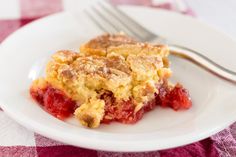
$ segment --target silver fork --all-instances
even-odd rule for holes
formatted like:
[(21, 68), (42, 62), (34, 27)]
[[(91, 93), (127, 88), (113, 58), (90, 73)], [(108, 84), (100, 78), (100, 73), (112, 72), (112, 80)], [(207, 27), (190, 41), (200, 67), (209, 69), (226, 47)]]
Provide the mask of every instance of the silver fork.
[(108, 2), (107, 0), (99, 1), (98, 0), (97, 5), (92, 6), (89, 10), (84, 10), (87, 15), (102, 31), (113, 34), (122, 31), (128, 35), (140, 40), (140, 41), (154, 43), (168, 43), (170, 50), (170, 54), (178, 57), (186, 59), (213, 74), (218, 77), (231, 83), (236, 84), (236, 72), (228, 69), (218, 64), (212, 60), (202, 54), (198, 52), (188, 48), (181, 45), (176, 45), (168, 42), (168, 40), (164, 38), (157, 34), (155, 34), (145, 28), (116, 7)]

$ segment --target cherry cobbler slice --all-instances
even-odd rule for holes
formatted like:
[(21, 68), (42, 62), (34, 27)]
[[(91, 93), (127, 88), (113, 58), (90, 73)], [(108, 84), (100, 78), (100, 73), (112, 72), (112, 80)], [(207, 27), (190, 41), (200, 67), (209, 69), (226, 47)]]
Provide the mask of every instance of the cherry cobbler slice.
[(175, 110), (182, 109), (188, 109), (191, 105), (191, 101), (188, 92), (179, 84), (174, 86), (169, 83), (168, 79), (171, 75), (171, 71), (169, 68), (168, 56), (169, 52), (168, 47), (163, 45), (153, 45), (146, 43), (141, 43), (121, 34), (112, 35), (107, 34), (99, 36), (80, 47), (80, 54), (69, 50), (64, 50), (56, 52), (48, 63), (46, 70), (46, 77), (38, 79), (34, 81), (30, 89), (31, 96), (51, 114), (60, 119), (64, 119), (74, 114), (82, 125), (92, 128), (96, 128), (102, 123), (109, 123), (113, 121), (124, 123), (134, 123), (141, 119), (144, 113), (153, 109), (158, 105), (165, 107), (170, 107)]

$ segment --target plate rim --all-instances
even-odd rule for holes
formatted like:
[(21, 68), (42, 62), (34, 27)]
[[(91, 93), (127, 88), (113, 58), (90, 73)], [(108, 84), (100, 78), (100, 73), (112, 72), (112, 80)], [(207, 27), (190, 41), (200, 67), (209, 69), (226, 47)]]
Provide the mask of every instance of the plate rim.
[[(92, 144), (88, 142), (86, 143), (81, 142), (79, 146), (78, 143), (77, 143), (73, 141), (65, 140), (65, 138), (58, 137), (57, 135), (51, 134), (49, 135), (46, 131), (41, 128), (37, 130), (37, 126), (30, 124), (32, 123), (29, 122), (33, 120), (29, 120), (28, 123), (25, 123), (24, 119), (20, 119), (14, 116), (14, 114), (10, 112), (7, 108), (7, 105), (0, 100), (0, 102), (1, 106), (4, 111), (8, 115), (16, 121), (27, 128), (34, 131), (34, 132), (38, 132), (43, 135), (47, 137), (55, 139), (62, 142), (66, 142), (66, 143), (75, 145), (80, 147), (93, 149), (100, 150), (116, 151), (129, 152), (135, 151), (136, 152), (151, 151), (156, 150), (171, 148), (184, 145), (206, 138), (205, 134), (200, 135), (197, 137), (191, 139), (184, 142), (175, 142), (175, 144), (172, 144), (171, 147), (160, 147), (160, 146), (156, 149), (153, 147), (146, 147), (143, 149), (135, 149), (138, 147), (127, 147), (127, 149), (122, 149), (125, 147), (119, 148), (114, 148), (114, 145), (110, 147), (108, 143), (106, 146), (101, 147), (101, 145), (99, 142), (96, 144)], [(16, 31), (9, 36), (2, 42), (1, 47), (16, 33), (22, 29), (26, 29), (28, 27), (48, 18), (50, 18), (56, 16), (60, 16), (64, 14), (66, 14), (69, 12), (59, 12), (61, 13), (56, 13), (34, 21), (29, 24), (26, 25)], [(194, 20), (199, 22), (205, 26), (209, 27), (210, 29), (214, 29), (215, 31), (220, 33), (227, 37), (231, 40), (236, 43), (235, 40), (226, 34), (207, 24), (197, 19), (197, 20), (193, 18), (189, 17), (188, 18), (194, 19)], [(231, 122), (227, 123), (226, 122), (224, 126), (221, 126), (217, 128), (215, 128), (210, 131), (209, 131), (207, 136), (216, 133), (220, 130), (226, 127), (236, 120), (232, 120)], [(154, 10), (160, 10), (164, 12), (167, 12), (171, 14), (177, 14), (181, 16), (185, 16), (178, 13), (166, 11), (162, 9), (151, 9)], [(145, 8), (149, 9), (151, 8), (136, 6), (126, 6), (124, 7), (139, 8)]]

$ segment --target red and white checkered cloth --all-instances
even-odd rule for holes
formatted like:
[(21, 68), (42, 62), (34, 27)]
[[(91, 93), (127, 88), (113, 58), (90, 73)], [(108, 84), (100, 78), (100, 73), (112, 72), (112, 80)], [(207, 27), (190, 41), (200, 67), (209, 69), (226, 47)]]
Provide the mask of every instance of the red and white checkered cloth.
[[(71, 157), (75, 156), (95, 157), (136, 157), (140, 156), (155, 157), (198, 157), (216, 157), (223, 156), (221, 157), (236, 156), (236, 124), (235, 124), (215, 135), (206, 139), (189, 145), (172, 149), (160, 151), (137, 153), (130, 153), (110, 152), (91, 150), (67, 145), (44, 137), (26, 129), (12, 120), (0, 109), (0, 157), (52, 157), (56, 156)], [(0, 0), (0, 42), (5, 39), (8, 35), (22, 26), (34, 20), (47, 15), (65, 10), (75, 10), (85, 1), (79, 0)], [(120, 4), (145, 5), (146, 6), (162, 8), (194, 16), (193, 12), (189, 8), (183, 0), (112, 0), (113, 3)]]

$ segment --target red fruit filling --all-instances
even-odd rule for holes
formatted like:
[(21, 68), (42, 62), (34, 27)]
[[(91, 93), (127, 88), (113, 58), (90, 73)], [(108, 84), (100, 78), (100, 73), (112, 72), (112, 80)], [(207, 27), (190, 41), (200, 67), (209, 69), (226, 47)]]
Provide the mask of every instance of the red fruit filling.
[[(105, 102), (105, 114), (102, 123), (108, 123), (113, 121), (117, 121), (122, 123), (131, 124), (136, 122), (142, 118), (144, 113), (153, 110), (155, 106), (159, 105), (163, 107), (170, 107), (176, 110), (183, 109), (187, 109), (191, 107), (192, 103), (187, 90), (178, 84), (172, 89), (168, 88), (165, 84), (157, 88), (159, 89), (159, 94), (156, 94), (156, 98), (150, 101), (143, 106), (139, 111), (135, 112), (135, 106), (132, 100), (117, 102), (114, 97), (112, 93), (104, 93), (101, 97)], [(71, 99), (64, 93), (60, 90), (54, 88), (50, 86), (48, 86), (42, 89), (38, 88), (37, 89), (33, 88), (30, 89), (30, 93), (33, 99), (43, 106), (47, 111), (56, 117), (60, 119), (64, 119), (68, 117), (73, 114), (77, 106), (75, 101)]]
[(131, 100), (119, 102), (116, 102), (114, 97), (111, 92), (110, 94), (105, 94), (101, 96), (101, 99), (104, 99), (105, 103), (105, 115), (102, 121), (102, 123), (109, 123), (113, 121), (117, 121), (122, 123), (131, 124), (136, 122), (142, 118), (144, 113), (151, 110), (156, 106), (155, 99), (154, 99), (148, 103), (142, 108), (139, 111), (135, 112), (135, 106), (132, 102)]
[(175, 110), (183, 109), (187, 109), (191, 107), (192, 105), (192, 103), (188, 92), (182, 85), (178, 84), (174, 87), (174, 88), (170, 90), (170, 89), (164, 86), (159, 87), (159, 93), (156, 97), (157, 103), (162, 106), (165, 107), (170, 107), (174, 109)]
[(50, 113), (54, 116), (60, 119), (64, 119), (68, 117), (73, 114), (75, 109), (76, 109), (76, 103), (69, 98), (60, 90), (54, 88), (50, 86), (47, 86), (47, 87), (43, 89), (39, 89), (39, 87), (37, 90), (31, 89), (30, 92), (31, 96), (39, 103)]

